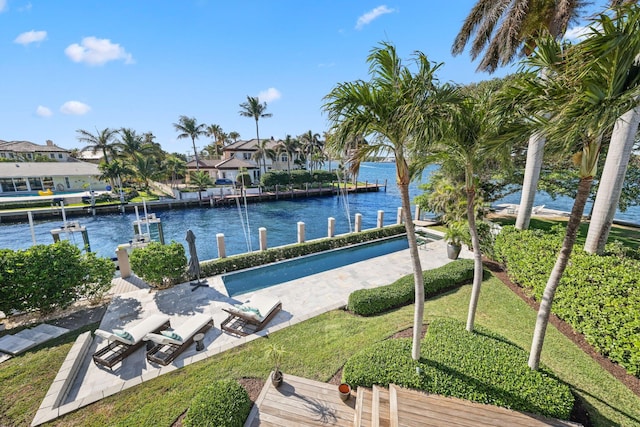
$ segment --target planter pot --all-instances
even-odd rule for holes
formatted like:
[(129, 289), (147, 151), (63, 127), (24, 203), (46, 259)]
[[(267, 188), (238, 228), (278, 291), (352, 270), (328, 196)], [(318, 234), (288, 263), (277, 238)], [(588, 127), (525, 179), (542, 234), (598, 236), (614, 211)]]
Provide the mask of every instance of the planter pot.
[(272, 385), (277, 388), (278, 387), (282, 384), (283, 380), (283, 374), (282, 372), (278, 370), (271, 373), (271, 377)]
[(453, 260), (457, 259), (461, 250), (462, 246), (450, 243), (448, 243), (447, 246), (447, 252), (448, 258)]
[(351, 393), (351, 388), (349, 384), (345, 383), (341, 383), (338, 388), (339, 394), (341, 400), (346, 402), (350, 397)]

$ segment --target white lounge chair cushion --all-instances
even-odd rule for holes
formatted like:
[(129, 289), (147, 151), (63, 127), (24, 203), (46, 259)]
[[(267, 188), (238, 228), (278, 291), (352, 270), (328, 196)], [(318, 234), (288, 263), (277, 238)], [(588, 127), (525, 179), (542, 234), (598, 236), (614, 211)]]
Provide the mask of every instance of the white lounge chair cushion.
[(261, 321), (271, 313), (280, 302), (279, 298), (259, 295), (255, 295), (246, 300), (243, 304), (234, 306), (229, 308), (229, 311), (246, 316), (250, 316), (254, 318), (258, 321)]
[(95, 335), (108, 340), (109, 341), (118, 341), (129, 345), (133, 345), (139, 342), (149, 333), (160, 328), (165, 323), (169, 320), (169, 316), (158, 314), (153, 314), (143, 319), (135, 325), (126, 327), (122, 329), (114, 329), (113, 332), (104, 331), (99, 329), (95, 331)]
[(203, 314), (197, 314), (187, 318), (185, 321), (178, 326), (174, 328), (174, 332), (180, 336), (183, 341), (187, 341), (192, 337), (209, 322), (212, 321), (211, 315)]
[(167, 336), (160, 334), (153, 333), (149, 333), (143, 338), (147, 341), (152, 341), (157, 344), (167, 345), (171, 344), (180, 345), (184, 344), (182, 340), (177, 340)]

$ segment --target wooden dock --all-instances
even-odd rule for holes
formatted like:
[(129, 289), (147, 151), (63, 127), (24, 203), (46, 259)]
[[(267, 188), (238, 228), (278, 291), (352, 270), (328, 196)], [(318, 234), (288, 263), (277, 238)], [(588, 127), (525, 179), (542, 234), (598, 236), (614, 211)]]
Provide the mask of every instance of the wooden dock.
[(402, 388), (392, 384), (388, 389), (376, 386), (371, 389), (359, 387), (345, 403), (339, 398), (338, 386), (285, 374), (283, 384), (277, 389), (268, 380), (254, 405), (244, 427), (295, 427), (300, 426), (389, 427), (448, 426), (464, 427), (493, 426), (535, 427), (540, 426), (576, 427), (580, 424), (528, 414), (490, 405), (486, 405)]

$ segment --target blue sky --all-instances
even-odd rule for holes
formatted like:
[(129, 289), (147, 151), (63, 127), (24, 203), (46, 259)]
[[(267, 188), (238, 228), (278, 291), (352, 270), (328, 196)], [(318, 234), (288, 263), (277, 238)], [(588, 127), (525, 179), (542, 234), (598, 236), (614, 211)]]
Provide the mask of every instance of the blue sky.
[[(243, 140), (255, 137), (255, 121), (239, 116), (240, 105), (249, 94), (267, 102), (272, 117), (260, 120), (260, 137), (284, 138), (287, 133), (295, 136), (310, 130), (320, 134), (327, 129), (327, 121), (321, 110), (322, 98), (339, 82), (368, 78), (366, 57), (370, 49), (382, 41), (392, 42), (405, 59), (415, 50), (423, 51), (432, 61), (445, 63), (437, 75), (441, 81), (467, 83), (504, 75), (512, 70), (499, 70), (493, 76), (476, 72), (467, 52), (454, 58), (450, 53), (451, 43), (476, 0), (371, 2), (367, 1), (280, 1), (148, 0), (0, 0), (0, 140), (27, 140), (43, 145), (48, 138), (66, 149), (83, 147), (77, 139), (76, 129), (132, 128), (141, 133), (151, 131), (166, 151), (186, 154), (192, 149), (190, 140), (178, 140), (173, 125), (181, 115), (193, 116), (200, 122), (220, 125), (226, 132), (237, 131)], [(210, 142), (206, 137), (195, 142), (199, 150)]]

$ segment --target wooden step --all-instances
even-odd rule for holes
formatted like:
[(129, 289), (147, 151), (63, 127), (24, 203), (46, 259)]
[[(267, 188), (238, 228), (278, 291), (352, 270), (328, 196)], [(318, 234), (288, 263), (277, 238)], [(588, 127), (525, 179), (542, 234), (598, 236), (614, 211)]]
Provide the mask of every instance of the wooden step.
[(372, 404), (372, 397), (373, 395), (372, 390), (364, 387), (358, 387), (356, 393), (356, 403), (354, 419), (354, 427), (370, 427), (372, 420), (371, 416)]
[(375, 385), (373, 386), (372, 407), (372, 427), (390, 427), (390, 416), (389, 393), (388, 389)]

